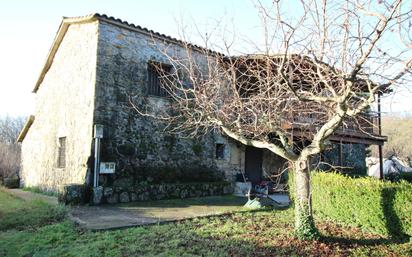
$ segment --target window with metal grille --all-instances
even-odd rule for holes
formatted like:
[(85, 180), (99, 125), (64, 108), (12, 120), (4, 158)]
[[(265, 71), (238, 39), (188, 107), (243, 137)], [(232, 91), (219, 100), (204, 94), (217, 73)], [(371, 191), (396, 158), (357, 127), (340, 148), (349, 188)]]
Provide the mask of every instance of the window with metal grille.
[(58, 150), (57, 167), (60, 168), (64, 168), (66, 164), (66, 137), (59, 137), (58, 142)]
[(224, 159), (224, 156), (225, 144), (217, 143), (215, 146), (215, 158), (218, 159)]
[(165, 89), (162, 85), (166, 76), (170, 75), (171, 70), (171, 66), (170, 65), (153, 62), (149, 62), (148, 65), (148, 95), (154, 96), (165, 97), (168, 95), (166, 90)]

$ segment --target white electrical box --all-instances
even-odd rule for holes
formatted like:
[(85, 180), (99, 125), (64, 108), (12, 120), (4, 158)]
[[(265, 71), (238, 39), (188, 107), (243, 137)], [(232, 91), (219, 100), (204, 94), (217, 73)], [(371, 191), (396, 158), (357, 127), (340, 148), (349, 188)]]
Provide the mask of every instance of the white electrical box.
[(95, 124), (94, 127), (94, 137), (97, 138), (103, 138), (103, 125), (97, 124)]
[(103, 174), (114, 174), (115, 172), (115, 162), (101, 162), (100, 165), (100, 172), (98, 173)]

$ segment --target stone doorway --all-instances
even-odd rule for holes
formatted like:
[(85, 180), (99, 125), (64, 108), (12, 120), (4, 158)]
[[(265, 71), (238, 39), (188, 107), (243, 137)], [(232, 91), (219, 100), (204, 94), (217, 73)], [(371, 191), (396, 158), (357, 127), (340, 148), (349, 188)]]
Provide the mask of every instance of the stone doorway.
[(257, 184), (261, 182), (262, 178), (262, 167), (263, 153), (262, 149), (249, 146), (247, 146), (245, 152), (245, 173), (247, 177), (252, 184)]

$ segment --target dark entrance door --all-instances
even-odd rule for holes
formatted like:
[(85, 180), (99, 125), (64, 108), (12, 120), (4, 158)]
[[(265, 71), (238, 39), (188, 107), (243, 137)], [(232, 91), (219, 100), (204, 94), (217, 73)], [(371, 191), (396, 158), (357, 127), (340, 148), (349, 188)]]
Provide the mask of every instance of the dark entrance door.
[(248, 146), (246, 147), (245, 156), (245, 173), (251, 182), (254, 184), (260, 183), (262, 178), (262, 149)]

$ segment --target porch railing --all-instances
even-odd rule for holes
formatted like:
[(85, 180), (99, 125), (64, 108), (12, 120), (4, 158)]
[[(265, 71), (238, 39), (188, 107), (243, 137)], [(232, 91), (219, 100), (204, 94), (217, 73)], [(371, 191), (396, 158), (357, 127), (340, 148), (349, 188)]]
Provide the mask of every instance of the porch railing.
[[(344, 121), (340, 128), (335, 132), (338, 134), (346, 134), (351, 135), (358, 134), (364, 136), (370, 135), (371, 137), (376, 136), (380, 136), (379, 129), (379, 118), (378, 113), (374, 112), (368, 112), (360, 115), (354, 120), (348, 120)], [(320, 123), (318, 118), (314, 115), (310, 117), (300, 115), (297, 113), (287, 121), (283, 123), (283, 127), (287, 129), (301, 130), (310, 131), (315, 131), (321, 127)]]

